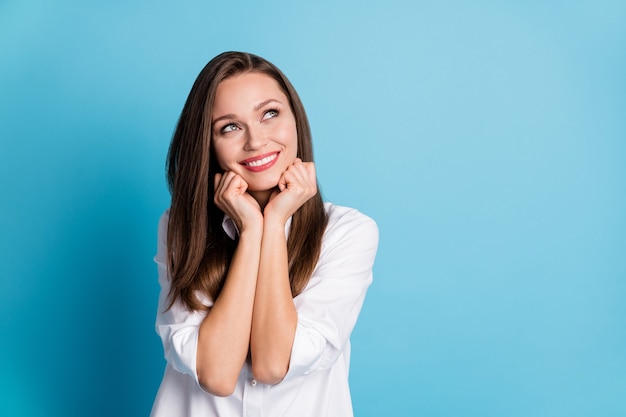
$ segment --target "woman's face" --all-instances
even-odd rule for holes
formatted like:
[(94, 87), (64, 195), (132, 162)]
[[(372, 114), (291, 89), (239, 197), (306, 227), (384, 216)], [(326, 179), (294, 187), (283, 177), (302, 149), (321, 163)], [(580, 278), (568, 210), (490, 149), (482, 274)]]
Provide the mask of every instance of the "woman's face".
[(241, 176), (248, 185), (248, 191), (252, 193), (271, 190), (276, 187), (282, 174), (295, 161), (297, 154), (297, 133), (295, 120), (288, 98), (273, 78), (265, 74), (254, 72), (237, 74), (221, 82), (217, 88), (212, 117), (212, 140), (218, 163), (224, 171), (232, 171)]

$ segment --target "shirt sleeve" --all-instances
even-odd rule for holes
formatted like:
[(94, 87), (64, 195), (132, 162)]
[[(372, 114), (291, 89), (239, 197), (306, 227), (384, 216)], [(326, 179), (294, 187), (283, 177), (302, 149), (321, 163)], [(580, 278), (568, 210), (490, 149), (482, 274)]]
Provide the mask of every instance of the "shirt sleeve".
[(169, 301), (170, 279), (167, 268), (167, 234), (169, 211), (165, 211), (159, 222), (157, 252), (154, 260), (157, 265), (160, 290), (156, 323), (156, 332), (161, 337), (166, 361), (177, 371), (189, 375), (199, 384), (196, 369), (196, 355), (199, 327), (206, 314), (204, 311), (196, 312), (189, 311), (180, 301), (176, 301), (168, 310)]
[(364, 301), (367, 290), (372, 281), (372, 270), (378, 244), (378, 227), (372, 219), (353, 209), (346, 209), (341, 214), (331, 213), (323, 242), (319, 262), (305, 290), (293, 299), (298, 313), (298, 321), (292, 349), (288, 373), (283, 380), (295, 378), (319, 370), (330, 368), (340, 356), (349, 340)]

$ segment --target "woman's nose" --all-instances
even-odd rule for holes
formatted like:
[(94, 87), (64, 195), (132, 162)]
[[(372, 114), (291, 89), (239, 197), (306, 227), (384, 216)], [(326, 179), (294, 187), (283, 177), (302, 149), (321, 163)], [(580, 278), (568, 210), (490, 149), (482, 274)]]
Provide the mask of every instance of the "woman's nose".
[(244, 145), (244, 150), (248, 151), (252, 151), (257, 150), (262, 148), (266, 145), (268, 141), (265, 134), (260, 127), (249, 127), (246, 132), (246, 141)]

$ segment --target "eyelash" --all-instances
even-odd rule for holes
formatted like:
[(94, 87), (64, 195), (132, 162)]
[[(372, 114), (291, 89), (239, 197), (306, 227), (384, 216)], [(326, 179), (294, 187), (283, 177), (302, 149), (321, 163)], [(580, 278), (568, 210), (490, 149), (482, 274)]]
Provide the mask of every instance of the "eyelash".
[(220, 133), (227, 133), (232, 131), (236, 129), (226, 130), (229, 126), (236, 127), (238, 126), (234, 123), (229, 123), (225, 125), (220, 129)]
[[(273, 109), (271, 109), (266, 110), (263, 114), (263, 119), (261, 120), (268, 120), (265, 118), (268, 113), (272, 112), (275, 114), (267, 119), (276, 118), (280, 114), (279, 110), (271, 108)], [(234, 127), (238, 129), (238, 126), (234, 123), (228, 123), (220, 129), (220, 133), (224, 134), (232, 131), (237, 129), (233, 129), (227, 130), (228, 127)]]
[(264, 112), (264, 116), (271, 112), (275, 113), (275, 115), (270, 118), (278, 117), (277, 116), (279, 115), (279, 111), (276, 109), (271, 108)]

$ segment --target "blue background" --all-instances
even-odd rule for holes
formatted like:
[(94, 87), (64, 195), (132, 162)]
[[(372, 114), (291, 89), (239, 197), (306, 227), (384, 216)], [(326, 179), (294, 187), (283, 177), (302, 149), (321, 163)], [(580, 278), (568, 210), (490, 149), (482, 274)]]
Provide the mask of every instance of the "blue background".
[(512, 1), (260, 2), (82, 1), (4, 0), (0, 2), (0, 416), (147, 416), (163, 371), (162, 347), (153, 327), (158, 293), (154, 256), (158, 218), (169, 202), (164, 175), (164, 162), (171, 134), (195, 76), (211, 57), (225, 50), (245, 50), (268, 58), (285, 72), (301, 94), (312, 124), (319, 177), (326, 200), (358, 208), (378, 221), (381, 237), (374, 281), (353, 337), (351, 380), (356, 416), (625, 416), (626, 404), (626, 1)]

